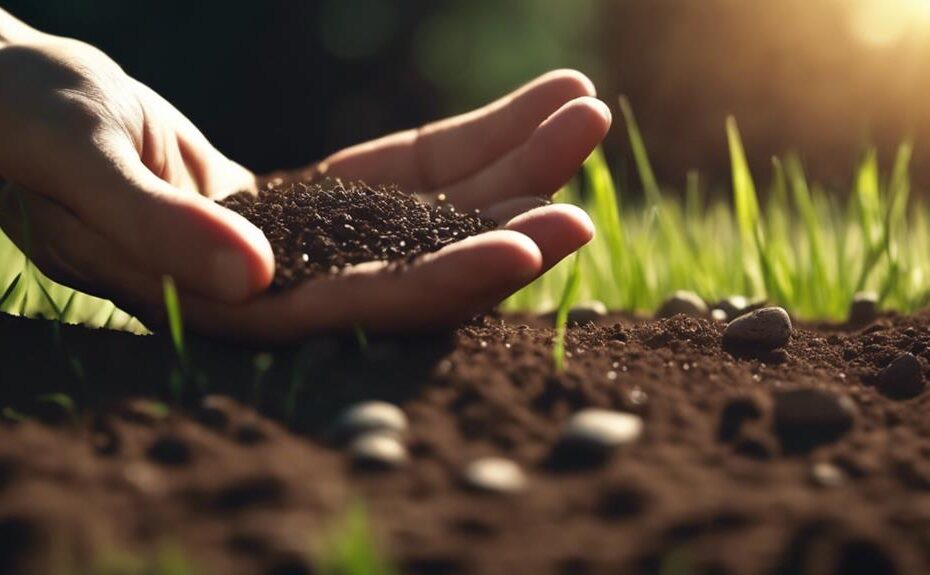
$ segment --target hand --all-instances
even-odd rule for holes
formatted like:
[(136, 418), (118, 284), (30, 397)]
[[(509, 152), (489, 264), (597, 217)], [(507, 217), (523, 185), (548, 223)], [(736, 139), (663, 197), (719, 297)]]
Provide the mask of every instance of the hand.
[(260, 297), (242, 306), (226, 306), (201, 300), (184, 302), (185, 316), (206, 331), (218, 334), (240, 334), (263, 340), (287, 340), (317, 331), (349, 329), (354, 325), (377, 331), (418, 330), (451, 324), (488, 309), (591, 240), (594, 227), (585, 212), (570, 205), (542, 205), (541, 196), (550, 196), (566, 183), (607, 132), (612, 119), (606, 105), (594, 98), (594, 87), (588, 79), (575, 71), (555, 71), (543, 76), (502, 99), (476, 111), (346, 149), (326, 159), (318, 169), (330, 175), (376, 183), (394, 183), (429, 198), (442, 194), (460, 210), (478, 209), (502, 224), (501, 229), (469, 238), (424, 257), (402, 273), (382, 273), (382, 264), (364, 264), (332, 278), (314, 280), (282, 293)]
[(191, 123), (159, 96), (124, 73), (114, 62), (93, 47), (76, 41), (46, 35), (19, 25), (15, 42), (0, 49), (0, 174), (8, 182), (0, 197), (0, 225), (40, 268), (52, 278), (91, 293), (110, 297), (133, 308), (152, 302), (154, 291), (141, 286), (157, 285), (162, 274), (170, 274), (188, 292), (219, 301), (241, 302), (267, 287), (273, 273), (273, 257), (268, 242), (255, 226), (211, 200), (236, 191), (255, 187), (254, 175), (217, 152)]
[(0, 196), (0, 225), (52, 279), (113, 300), (147, 321), (157, 319), (161, 310), (161, 276), (171, 274), (180, 286), (186, 325), (202, 332), (238, 339), (287, 340), (315, 332), (360, 326), (375, 330), (412, 330), (452, 323), (494, 304), (588, 241), (594, 230), (582, 211), (566, 206), (548, 206), (510, 217), (540, 203), (534, 196), (551, 194), (566, 182), (606, 132), (611, 120), (606, 106), (593, 98), (593, 85), (578, 73), (565, 71), (548, 74), (498, 102), (475, 112), (339, 152), (324, 162), (330, 174), (400, 185), (427, 194), (442, 193), (461, 209), (480, 208), (505, 224), (501, 230), (470, 238), (423, 258), (402, 274), (380, 274), (381, 264), (365, 264), (333, 278), (312, 281), (285, 292), (255, 296), (269, 284), (273, 273), (272, 252), (261, 232), (241, 217), (213, 203), (233, 192), (254, 188), (255, 176), (217, 152), (186, 118), (156, 94), (128, 76), (106, 56), (84, 43), (45, 35), (22, 26), (14, 42), (0, 50), (0, 173), (9, 182)]

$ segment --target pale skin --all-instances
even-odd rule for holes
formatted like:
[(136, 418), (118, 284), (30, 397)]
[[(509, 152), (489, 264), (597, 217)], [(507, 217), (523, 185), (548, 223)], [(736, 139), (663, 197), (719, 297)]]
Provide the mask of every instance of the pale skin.
[(329, 175), (373, 183), (395, 183), (429, 200), (441, 194), (460, 210), (479, 209), (500, 223), (500, 229), (460, 241), (419, 260), (402, 272), (384, 270), (379, 263), (363, 264), (335, 277), (310, 281), (284, 292), (265, 293), (275, 270), (270, 246), (259, 229), (214, 202), (234, 192), (255, 189), (256, 176), (215, 149), (187, 118), (149, 88), (129, 77), (107, 55), (80, 41), (40, 33), (0, 9), (0, 174), (7, 183), (0, 194), (0, 226), (52, 279), (113, 301), (155, 324), (162, 314), (162, 277), (169, 274), (179, 287), (186, 326), (203, 334), (235, 339), (278, 343), (318, 333), (354, 328), (385, 332), (422, 331), (451, 325), (489, 308), (589, 241), (594, 230), (586, 213), (572, 206), (540, 204), (569, 180), (586, 157), (605, 136), (612, 118), (587, 78), (571, 69), (550, 72), (481, 109), (338, 151), (322, 163)]

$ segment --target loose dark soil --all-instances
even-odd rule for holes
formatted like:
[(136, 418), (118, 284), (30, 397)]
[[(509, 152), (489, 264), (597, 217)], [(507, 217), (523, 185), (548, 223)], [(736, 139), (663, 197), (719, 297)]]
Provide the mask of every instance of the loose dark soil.
[[(930, 360), (930, 314), (884, 318), (862, 328), (796, 329), (784, 350), (724, 349), (722, 324), (680, 316), (655, 322), (614, 317), (568, 329), (566, 371), (552, 370), (553, 331), (537, 318), (483, 316), (451, 333), (421, 338), (373, 338), (366, 346), (351, 338), (321, 337), (276, 350), (235, 347), (189, 337), (187, 354), (194, 369), (175, 387), (177, 364), (167, 335), (143, 337), (0, 315), (0, 405), (9, 406), (0, 427), (0, 573), (71, 573), (119, 553), (149, 556), (175, 545), (205, 573), (310, 573), (327, 525), (359, 497), (367, 503), (378, 538), (403, 572), (426, 574), (585, 574), (589, 573), (742, 574), (928, 573), (930, 567), (930, 395), (924, 385)], [(272, 239), (279, 266), (278, 287), (360, 261), (387, 259), (402, 262), (492, 225), (476, 218), (425, 206), (396, 191), (335, 182), (320, 186), (297, 182), (262, 191), (257, 200), (236, 197), (225, 203), (252, 218)], [(408, 464), (397, 469), (376, 471), (352, 465), (329, 431), (344, 407), (373, 398), (398, 404), (410, 419)], [(587, 457), (559, 442), (560, 428), (573, 413), (589, 406), (640, 414), (643, 436), (606, 457)], [(462, 471), (469, 462), (484, 456), (509, 457), (527, 472), (526, 490), (506, 495), (482, 493), (463, 484)], [(67, 393), (81, 408), (71, 414), (52, 393)]]
[(313, 180), (288, 180), (281, 178), (270, 180), (260, 188), (257, 196), (246, 193), (235, 194), (219, 203), (241, 214), (262, 230), (272, 246), (276, 267), (273, 287), (280, 288), (323, 274), (337, 273), (348, 266), (371, 261), (406, 263), (423, 254), (434, 252), (451, 243), (497, 227), (494, 222), (474, 214), (459, 213), (449, 204), (433, 206), (420, 201), (414, 196), (391, 186), (371, 187), (362, 182), (346, 182), (332, 178)]
[[(682, 316), (646, 323), (614, 319), (569, 330), (567, 371), (556, 375), (551, 368), (552, 331), (528, 319), (485, 317), (443, 338), (376, 340), (362, 353), (353, 339), (317, 339), (295, 350), (276, 350), (276, 362), (256, 389), (250, 366), (256, 350), (232, 349), (194, 340), (192, 354), (205, 375), (207, 399), (195, 393), (166, 413), (137, 398), (162, 396), (172, 363), (168, 340), (65, 327), (60, 340), (65, 354), (50, 354), (51, 323), (7, 317), (0, 320), (0, 371), (5, 402), (40, 418), (0, 426), (0, 571), (46, 573), (59, 561), (86, 561), (115, 549), (152, 553), (167, 541), (180, 545), (207, 573), (310, 572), (309, 557), (323, 527), (359, 495), (368, 503), (379, 538), (404, 571), (416, 573), (925, 573), (930, 567), (930, 392), (903, 401), (880, 393), (878, 373), (902, 353), (914, 353), (925, 375), (930, 355), (930, 314), (886, 319), (858, 331), (797, 330), (783, 354), (736, 358), (721, 347), (722, 325)], [(398, 403), (411, 419), (409, 465), (392, 472), (357, 471), (325, 432), (345, 405), (374, 397)], [(561, 425), (571, 413), (588, 405), (639, 413), (645, 420), (644, 437), (591, 469), (560, 465), (553, 454)], [(463, 486), (460, 474), (467, 461), (487, 454), (512, 458), (525, 468), (530, 483), (524, 492), (507, 496), (480, 494)], [(78, 399), (84, 385), (89, 396), (77, 422), (34, 396), (65, 389)], [(304, 374), (291, 412), (284, 406), (295, 369)], [(82, 385), (68, 368), (66, 356), (81, 358), (87, 381)]]

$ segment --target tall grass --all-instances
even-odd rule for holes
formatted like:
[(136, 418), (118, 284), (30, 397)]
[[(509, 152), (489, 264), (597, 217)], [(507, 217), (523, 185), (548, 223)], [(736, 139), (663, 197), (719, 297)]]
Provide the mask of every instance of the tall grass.
[[(580, 298), (600, 300), (613, 309), (647, 312), (654, 310), (664, 298), (679, 289), (691, 289), (710, 302), (735, 294), (767, 299), (806, 319), (844, 320), (855, 293), (868, 290), (877, 293), (884, 308), (908, 312), (930, 305), (930, 211), (924, 200), (911, 198), (908, 171), (912, 150), (910, 142), (900, 145), (888, 175), (882, 175), (875, 149), (866, 150), (854, 174), (849, 193), (830, 191), (809, 182), (797, 155), (773, 159), (771, 181), (761, 189), (749, 168), (737, 122), (729, 118), (725, 127), (731, 160), (730, 194), (713, 195), (703, 188), (696, 172), (688, 175), (684, 193), (663, 193), (652, 171), (644, 140), (627, 101), (620, 101), (640, 179), (636, 189), (618, 189), (599, 149), (586, 160), (581, 177), (558, 193), (556, 200), (580, 205), (590, 214), (599, 233), (581, 252)], [(573, 266), (567, 260), (503, 303), (507, 310), (549, 310), (555, 308)]]
[[(688, 174), (682, 194), (663, 189), (655, 178), (644, 139), (627, 100), (620, 103), (639, 179), (638, 185), (619, 189), (600, 150), (595, 151), (585, 163), (580, 177), (560, 191), (556, 200), (581, 205), (591, 216), (599, 233), (581, 253), (579, 299), (603, 301), (610, 308), (649, 313), (677, 289), (690, 289), (710, 301), (736, 294), (766, 298), (805, 319), (843, 319), (855, 293), (866, 290), (877, 293), (884, 308), (908, 312), (930, 305), (930, 209), (925, 201), (911, 196), (908, 169), (912, 153), (911, 143), (902, 144), (889, 171), (882, 173), (875, 149), (866, 150), (852, 176), (851, 190), (828, 190), (807, 180), (801, 160), (795, 155), (773, 159), (770, 180), (761, 186), (749, 169), (739, 129), (731, 117), (725, 126), (731, 161), (730, 194), (711, 194), (695, 172)], [(44, 277), (4, 235), (0, 234), (0, 312), (54, 318), (68, 322), (144, 333), (145, 327), (111, 303), (73, 291)], [(506, 310), (551, 310), (557, 306), (570, 271), (566, 261), (503, 303)], [(365, 334), (356, 330), (362, 348)]]

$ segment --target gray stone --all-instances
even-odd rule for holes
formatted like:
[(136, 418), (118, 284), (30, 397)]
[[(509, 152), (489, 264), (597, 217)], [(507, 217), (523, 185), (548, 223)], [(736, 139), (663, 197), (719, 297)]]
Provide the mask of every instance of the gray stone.
[(590, 322), (595, 322), (599, 319), (607, 315), (608, 310), (605, 304), (596, 300), (586, 302), (582, 302), (572, 307), (568, 313), (567, 323), (572, 324), (584, 324)]
[(855, 294), (850, 305), (848, 320), (852, 325), (863, 325), (873, 322), (878, 316), (878, 295), (873, 292), (860, 292)]
[(716, 303), (712, 312), (721, 311), (724, 313), (724, 321), (731, 321), (743, 313), (750, 305), (750, 301), (746, 297), (738, 295), (733, 295)]
[(355, 438), (349, 446), (348, 452), (355, 466), (370, 469), (391, 469), (403, 466), (408, 460), (407, 450), (398, 438), (393, 434), (381, 432), (369, 432)]
[(372, 432), (386, 432), (401, 436), (407, 431), (408, 423), (406, 416), (400, 408), (395, 405), (381, 401), (368, 401), (353, 405), (346, 409), (338, 419), (334, 431), (337, 440), (348, 440), (361, 434)]
[(518, 492), (524, 489), (527, 482), (526, 477), (520, 466), (508, 459), (497, 457), (486, 457), (470, 462), (464, 472), (464, 480), (469, 487), (484, 492), (505, 494)]
[(741, 347), (750, 347), (759, 349), (770, 350), (782, 347), (788, 343), (792, 330), (792, 324), (789, 316), (783, 308), (777, 307), (770, 307), (757, 310), (737, 318), (728, 324), (723, 335), (723, 342), (725, 346)]
[(679, 290), (665, 300), (656, 313), (656, 318), (667, 318), (682, 314), (693, 317), (705, 317), (708, 313), (708, 308), (705, 302), (694, 292), (683, 290)]
[(575, 444), (606, 449), (630, 443), (639, 438), (643, 429), (643, 421), (638, 415), (595, 408), (588, 408), (575, 413), (568, 421), (563, 431), (562, 438), (562, 443)]
[(899, 356), (880, 372), (878, 376), (878, 388), (881, 393), (892, 398), (903, 399), (915, 397), (924, 391), (925, 385), (921, 364), (917, 357), (910, 353), (906, 353)]
[(818, 462), (813, 465), (811, 469), (811, 480), (817, 485), (823, 487), (836, 487), (842, 485), (847, 479), (845, 472), (834, 464), (826, 462)]

